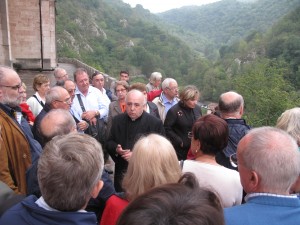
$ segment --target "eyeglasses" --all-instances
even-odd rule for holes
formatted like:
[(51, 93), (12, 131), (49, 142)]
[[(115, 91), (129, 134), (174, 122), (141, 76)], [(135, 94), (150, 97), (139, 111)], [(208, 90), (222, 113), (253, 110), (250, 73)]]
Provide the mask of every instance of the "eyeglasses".
[(71, 89), (67, 90), (69, 94), (71, 94), (75, 93), (76, 89)]
[(67, 74), (64, 74), (60, 76), (55, 76), (55, 78), (60, 79), (61, 79), (67, 76), (69, 74), (65, 73)]
[(18, 90), (19, 92), (19, 90), (22, 86), (22, 83), (18, 83), (20, 84), (12, 86), (6, 85), (0, 85), (0, 86), (10, 88), (14, 90)]
[(172, 91), (175, 90), (178, 90), (178, 87), (173, 87), (171, 88), (168, 87), (166, 88)]
[(56, 101), (68, 104), (70, 104), (72, 100), (70, 99), (72, 98), (69, 98), (63, 101), (61, 100), (54, 100)]
[(120, 89), (115, 91), (118, 93), (119, 92), (125, 92), (127, 90), (125, 89)]
[(235, 168), (239, 167), (238, 166), (237, 154), (235, 153), (231, 155), (230, 156), (229, 158), (231, 166)]

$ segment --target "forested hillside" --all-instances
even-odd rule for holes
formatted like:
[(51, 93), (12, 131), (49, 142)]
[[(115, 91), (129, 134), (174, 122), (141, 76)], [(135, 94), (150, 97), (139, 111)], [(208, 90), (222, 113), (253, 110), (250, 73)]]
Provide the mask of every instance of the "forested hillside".
[(300, 6), (298, 8), (286, 16), (265, 33), (253, 32), (244, 39), (237, 41), (231, 45), (220, 49), (221, 59), (213, 65), (213, 69), (209, 68), (204, 74), (198, 78), (198, 86), (203, 87), (205, 98), (212, 99), (216, 99), (223, 89), (227, 90), (232, 89), (236, 90), (244, 96), (246, 105), (246, 116), (252, 125), (274, 125), (277, 119), (284, 110), (300, 105), (299, 93), (300, 85), (299, 79), (300, 59)]
[(57, 35), (58, 57), (73, 57), (78, 58), (87, 63), (112, 76), (117, 76), (120, 70), (129, 70), (132, 75), (137, 75), (141, 74), (148, 75), (154, 71), (160, 71), (164, 74), (168, 74), (181, 80), (182, 75), (186, 75), (189, 65), (193, 58), (193, 54), (189, 47), (177, 38), (173, 37), (157, 27), (157, 26), (147, 22), (140, 14), (147, 15), (156, 17), (142, 8), (131, 9), (129, 5), (125, 4), (120, 0), (57, 0)]
[[(57, 48), (59, 57), (75, 57), (112, 76), (116, 76), (121, 69), (127, 69), (133, 75), (143, 74), (147, 76), (154, 71), (161, 71), (164, 77), (174, 77), (178, 82), (180, 87), (189, 84), (195, 84), (202, 92), (201, 101), (217, 101), (221, 93), (230, 90), (236, 90), (244, 96), (246, 105), (246, 112), (245, 117), (252, 126), (274, 125), (279, 115), (285, 110), (292, 107), (299, 106), (300, 100), (299, 92), (300, 84), (299, 70), (300, 62), (300, 7), (279, 20), (280, 15), (284, 15), (287, 7), (283, 7), (281, 12), (277, 6), (284, 2), (291, 4), (296, 4), (294, 0), (275, 1), (272, 5), (270, 0), (257, 1), (271, 3), (257, 15), (248, 15), (248, 20), (257, 20), (257, 24), (237, 32), (243, 26), (237, 6), (242, 4), (232, 0), (226, 0), (206, 6), (212, 9), (220, 4), (226, 9), (226, 4), (235, 3), (235, 10), (224, 11), (229, 19), (233, 13), (232, 19), (223, 24), (224, 29), (232, 31), (225, 34), (221, 27), (217, 27), (214, 31), (207, 30), (217, 37), (227, 37), (227, 42), (215, 43), (213, 38), (207, 42), (206, 38), (199, 40), (207, 52), (202, 55), (197, 54), (191, 46), (200, 46), (191, 34), (189, 46), (178, 38), (171, 35), (166, 25), (160, 26), (159, 18), (139, 5), (132, 9), (128, 4), (124, 4), (121, 0), (57, 0)], [(202, 56), (213, 50), (218, 52), (218, 58), (211, 59)], [(263, 21), (271, 21), (268, 14), (275, 14), (278, 18), (277, 22), (273, 21), (273, 26)], [(182, 36), (192, 32), (182, 28)], [(221, 20), (220, 15), (216, 12), (215, 17)], [(189, 18), (192, 24), (196, 18)], [(210, 18), (211, 23), (218, 19)], [(240, 38), (234, 34), (240, 34)], [(221, 48), (215, 48), (217, 44)], [(237, 21), (241, 22), (240, 26)]]
[(238, 39), (246, 37), (248, 34), (254, 31), (264, 32), (272, 26), (276, 22), (293, 9), (300, 5), (300, 0), (259, 0), (246, 2), (239, 0), (224, 0), (216, 3), (201, 6), (185, 7), (168, 11), (163, 13), (157, 14), (160, 18), (168, 24), (172, 24), (174, 26), (170, 30), (171, 33), (185, 41), (192, 44), (193, 48), (202, 53), (207, 57), (211, 59), (216, 59), (218, 55), (217, 49), (224, 45), (231, 44)]

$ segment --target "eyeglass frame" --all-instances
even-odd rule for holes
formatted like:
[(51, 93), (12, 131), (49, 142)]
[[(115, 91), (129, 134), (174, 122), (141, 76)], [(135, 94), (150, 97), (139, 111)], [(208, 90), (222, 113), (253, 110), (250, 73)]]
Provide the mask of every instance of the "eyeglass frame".
[(61, 101), (63, 100), (55, 100), (53, 101), (57, 101), (62, 103), (71, 104), (72, 102), (71, 96), (70, 98), (69, 98), (66, 100)]
[(126, 88), (122, 88), (124, 89), (116, 90), (115, 89), (116, 93), (118, 93), (122, 92), (122, 93), (128, 90)]
[(10, 88), (14, 90), (18, 90), (19, 91), (22, 86), (22, 82), (21, 82), (17, 85), (12, 86), (8, 85), (4, 85), (0, 84), (0, 86)]
[(232, 167), (237, 168), (238, 166), (237, 154), (235, 153), (234, 153), (230, 155), (229, 158), (230, 163)]

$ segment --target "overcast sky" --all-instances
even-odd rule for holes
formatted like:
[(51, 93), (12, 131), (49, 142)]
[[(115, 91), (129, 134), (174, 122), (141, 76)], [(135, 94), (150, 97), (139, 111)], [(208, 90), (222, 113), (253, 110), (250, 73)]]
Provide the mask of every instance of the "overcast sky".
[(150, 10), (150, 12), (154, 13), (163, 12), (171, 9), (178, 8), (189, 5), (201, 5), (215, 2), (220, 0), (123, 0), (123, 2), (128, 3), (132, 6), (130, 7), (135, 7), (137, 3), (138, 4), (140, 4), (144, 7), (143, 8)]

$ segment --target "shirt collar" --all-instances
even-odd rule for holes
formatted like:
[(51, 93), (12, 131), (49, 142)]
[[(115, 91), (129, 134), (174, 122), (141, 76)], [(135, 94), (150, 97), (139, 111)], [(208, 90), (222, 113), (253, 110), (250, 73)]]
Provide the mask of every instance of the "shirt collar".
[(163, 104), (170, 103), (172, 104), (173, 103), (175, 98), (170, 101), (171, 100), (168, 100), (164, 94), (163, 92), (162, 94), (162, 100)]
[(251, 194), (247, 194), (244, 199), (245, 199), (246, 202), (251, 198), (259, 196), (269, 196), (283, 198), (297, 198), (297, 195), (292, 195), (294, 194), (288, 195), (282, 195), (270, 193), (249, 193)]
[[(60, 211), (51, 207), (47, 204), (42, 196), (35, 202), (39, 207), (40, 207), (48, 211), (54, 211), (58, 212)], [(83, 209), (76, 211), (78, 212), (88, 212), (85, 210), (81, 210)]]

